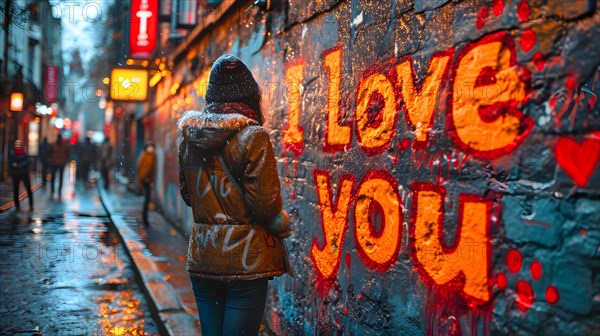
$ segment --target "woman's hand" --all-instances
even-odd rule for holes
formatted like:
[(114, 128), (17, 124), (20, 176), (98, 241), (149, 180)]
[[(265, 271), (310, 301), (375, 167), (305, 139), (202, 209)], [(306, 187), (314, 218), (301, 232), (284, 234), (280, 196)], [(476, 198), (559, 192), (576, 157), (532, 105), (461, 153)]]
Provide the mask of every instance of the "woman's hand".
[(270, 222), (267, 229), (270, 233), (274, 235), (280, 239), (284, 239), (290, 236), (293, 232), (290, 230), (289, 217), (288, 213), (282, 209), (280, 213)]

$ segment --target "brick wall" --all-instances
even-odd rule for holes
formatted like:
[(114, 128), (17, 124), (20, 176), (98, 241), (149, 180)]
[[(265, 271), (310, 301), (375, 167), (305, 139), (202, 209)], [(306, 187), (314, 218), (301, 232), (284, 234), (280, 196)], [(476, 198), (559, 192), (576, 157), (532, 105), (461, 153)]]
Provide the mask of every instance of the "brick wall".
[[(269, 328), (279, 334), (479, 334), (494, 333), (547, 334), (589, 334), (600, 329), (600, 109), (596, 100), (600, 89), (600, 45), (594, 37), (600, 34), (598, 1), (446, 1), (295, 1), (287, 6), (266, 12), (255, 9), (232, 12), (197, 40), (169, 77), (158, 85), (156, 119), (160, 162), (157, 193), (168, 214), (188, 230), (192, 224), (190, 213), (177, 194), (175, 123), (184, 110), (203, 107), (203, 91), (212, 62), (223, 53), (232, 53), (245, 60), (263, 87), (263, 106), (278, 162), (285, 207), (292, 213), (294, 236), (287, 241), (297, 278), (283, 277), (272, 281), (266, 316)], [(175, 82), (181, 84), (175, 95), (170, 92)]]

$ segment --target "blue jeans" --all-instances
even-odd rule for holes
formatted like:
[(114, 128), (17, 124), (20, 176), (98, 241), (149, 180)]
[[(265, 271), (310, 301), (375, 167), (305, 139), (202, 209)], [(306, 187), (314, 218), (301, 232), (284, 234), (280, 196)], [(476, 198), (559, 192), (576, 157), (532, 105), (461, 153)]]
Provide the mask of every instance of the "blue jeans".
[(220, 281), (201, 279), (191, 277), (191, 282), (197, 305), (203, 335), (257, 335), (262, 321), (266, 300), (268, 284), (268, 278), (252, 280)]

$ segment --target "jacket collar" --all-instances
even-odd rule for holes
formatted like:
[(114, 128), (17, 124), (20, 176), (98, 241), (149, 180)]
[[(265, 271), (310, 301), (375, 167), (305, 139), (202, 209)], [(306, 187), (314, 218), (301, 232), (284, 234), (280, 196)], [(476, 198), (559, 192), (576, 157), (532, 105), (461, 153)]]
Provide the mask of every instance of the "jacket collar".
[[(231, 103), (226, 108), (222, 108), (224, 104), (214, 105), (210, 104), (204, 111), (191, 110), (184, 113), (178, 123), (178, 130), (183, 136), (183, 140), (188, 142), (194, 146), (209, 150), (216, 150), (224, 145), (228, 138), (238, 131), (248, 126), (254, 125), (258, 125), (258, 122), (239, 113), (234, 113), (242, 111), (237, 110), (237, 106), (231, 104), (238, 104), (245, 106), (240, 103)], [(214, 113), (216, 112), (232, 112), (230, 113)]]

